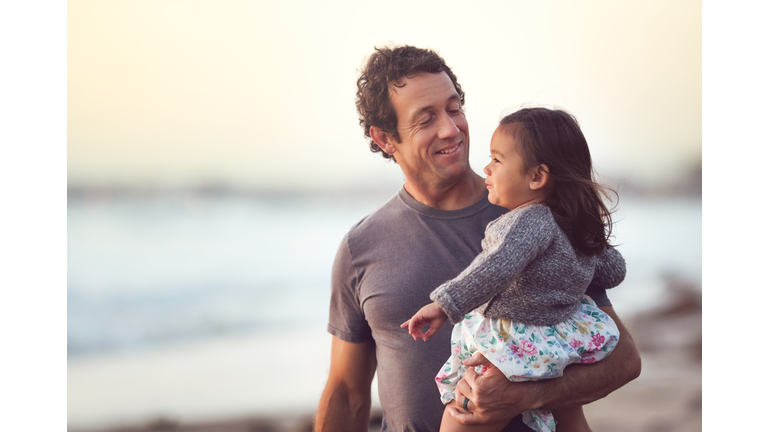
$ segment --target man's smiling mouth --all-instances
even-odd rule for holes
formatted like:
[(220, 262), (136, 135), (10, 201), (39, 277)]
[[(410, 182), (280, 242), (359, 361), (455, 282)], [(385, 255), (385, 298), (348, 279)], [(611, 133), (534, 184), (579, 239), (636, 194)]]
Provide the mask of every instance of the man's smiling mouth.
[(460, 145), (457, 144), (455, 147), (450, 148), (439, 151), (438, 154), (449, 154), (454, 152), (457, 151), (460, 146)]

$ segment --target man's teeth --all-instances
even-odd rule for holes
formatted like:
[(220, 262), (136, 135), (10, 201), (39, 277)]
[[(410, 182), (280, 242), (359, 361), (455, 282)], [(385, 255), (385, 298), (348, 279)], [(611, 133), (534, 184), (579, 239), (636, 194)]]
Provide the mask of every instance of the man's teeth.
[(458, 149), (458, 146), (454, 147), (449, 149), (443, 150), (438, 153), (442, 154), (448, 154), (454, 152)]

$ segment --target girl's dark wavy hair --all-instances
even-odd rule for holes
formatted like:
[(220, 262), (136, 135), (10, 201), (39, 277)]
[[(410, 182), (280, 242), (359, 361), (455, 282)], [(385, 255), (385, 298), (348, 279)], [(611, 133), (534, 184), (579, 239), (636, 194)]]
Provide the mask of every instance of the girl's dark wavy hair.
[(394, 47), (379, 47), (371, 54), (363, 68), (357, 81), (357, 89), (355, 101), (360, 124), (363, 128), (365, 137), (369, 139), (369, 147), (372, 153), (380, 152), (384, 158), (394, 160), (392, 155), (383, 152), (377, 144), (370, 137), (370, 127), (374, 126), (391, 135), (396, 141), (401, 142), (397, 129), (397, 117), (390, 98), (390, 88), (403, 87), (400, 83), (403, 77), (412, 78), (421, 73), (436, 73), (445, 72), (452, 82), (460, 98), (460, 102), (463, 107), (465, 101), (464, 94), (454, 74), (444, 61), (435, 51), (406, 45)]
[(595, 181), (590, 152), (585, 138), (575, 117), (564, 111), (544, 108), (525, 108), (504, 117), (500, 122), (500, 129), (514, 137), (522, 147), (522, 155), (526, 171), (540, 164), (545, 164), (549, 169), (549, 189), (547, 197), (547, 204), (552, 211), (558, 224), (568, 237), (575, 249), (587, 255), (595, 255), (608, 246), (613, 224), (611, 216), (613, 209), (609, 210), (600, 196), (610, 199), (609, 193), (615, 196), (618, 203), (618, 194), (613, 190), (599, 184)]

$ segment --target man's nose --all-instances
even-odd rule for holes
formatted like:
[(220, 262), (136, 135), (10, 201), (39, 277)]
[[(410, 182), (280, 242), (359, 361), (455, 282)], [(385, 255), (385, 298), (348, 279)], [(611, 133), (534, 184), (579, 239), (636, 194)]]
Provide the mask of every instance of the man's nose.
[(441, 139), (450, 138), (455, 136), (460, 132), (453, 118), (449, 114), (444, 114), (441, 118), (439, 127), (438, 136)]

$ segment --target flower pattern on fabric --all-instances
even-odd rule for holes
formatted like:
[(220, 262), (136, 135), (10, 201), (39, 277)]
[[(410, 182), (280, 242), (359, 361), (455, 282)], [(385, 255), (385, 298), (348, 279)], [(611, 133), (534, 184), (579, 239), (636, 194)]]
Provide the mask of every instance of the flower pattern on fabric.
[[(455, 387), (467, 368), (462, 363), (477, 352), (481, 353), (511, 381), (525, 381), (560, 377), (568, 363), (592, 363), (606, 357), (614, 348), (619, 338), (619, 332), (613, 320), (596, 306), (590, 297), (585, 295), (575, 313), (566, 321), (550, 326), (527, 325), (502, 319), (484, 318), (478, 309), (466, 314), (464, 320), (454, 326), (451, 338), (451, 355), (435, 378), (444, 405), (455, 398)], [(554, 418), (548, 410), (535, 410), (523, 412), (524, 423), (538, 432), (550, 432), (555, 430)], [(475, 371), (481, 375), (484, 371), (479, 366)]]

